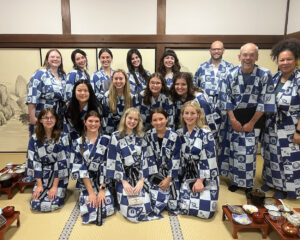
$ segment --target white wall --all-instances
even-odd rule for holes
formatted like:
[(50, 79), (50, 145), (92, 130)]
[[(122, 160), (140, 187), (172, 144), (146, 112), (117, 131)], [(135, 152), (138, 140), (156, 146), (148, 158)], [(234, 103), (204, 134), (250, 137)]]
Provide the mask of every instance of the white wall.
[(70, 0), (71, 22), (71, 33), (74, 34), (156, 34), (157, 0), (129, 0), (131, 1), (117, 0)]
[(300, 8), (300, 0), (290, 0), (289, 13), (288, 26), (287, 30), (287, 34), (288, 34), (300, 31), (300, 22), (299, 18)]
[(62, 28), (61, 5), (61, 0), (0, 0), (0, 34), (62, 34)]
[(233, 35), (237, 34), (246, 35), (282, 35), (284, 31), (286, 8), (286, 0), (213, 0), (166, 0), (166, 34), (220, 34)]

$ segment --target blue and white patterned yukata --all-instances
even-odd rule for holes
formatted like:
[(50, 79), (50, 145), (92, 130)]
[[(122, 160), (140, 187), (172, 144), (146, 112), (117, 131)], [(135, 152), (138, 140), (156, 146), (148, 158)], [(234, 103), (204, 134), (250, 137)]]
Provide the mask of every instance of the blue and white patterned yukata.
[(65, 93), (64, 98), (65, 102), (67, 102), (71, 99), (72, 95), (73, 88), (76, 82), (83, 79), (88, 81), (89, 83), (90, 79), (89, 75), (87, 75), (85, 71), (83, 71), (80, 69), (75, 69), (68, 73), (66, 83)]
[[(216, 210), (219, 192), (219, 181), (214, 138), (210, 130), (205, 128), (200, 128), (196, 125), (190, 135), (186, 127), (176, 131), (180, 137), (182, 145), (181, 148), (181, 163), (183, 178), (180, 190), (179, 205), (181, 213), (187, 215), (191, 215), (206, 219), (213, 217)], [(204, 191), (199, 193), (192, 191), (189, 186), (189, 180), (195, 180), (200, 178), (203, 179), (203, 183), (205, 186)]]
[(166, 112), (168, 116), (168, 126), (172, 128), (174, 127), (174, 120), (175, 108), (173, 103), (170, 98), (166, 95), (162, 93), (159, 95), (157, 100), (157, 102), (153, 96), (152, 96), (150, 101), (150, 105), (146, 105), (143, 100), (144, 96), (144, 89), (138, 96), (136, 100), (134, 105), (139, 109), (143, 122), (144, 127), (144, 131), (151, 129), (151, 125), (150, 112), (152, 109), (159, 108), (163, 108)]
[(168, 127), (163, 139), (161, 149), (158, 140), (157, 132), (155, 128), (153, 128), (146, 133), (146, 140), (150, 145), (155, 156), (155, 159), (158, 170), (158, 173), (165, 177), (171, 177), (172, 181), (170, 184), (169, 188), (165, 191), (161, 189), (155, 184), (148, 181), (150, 186), (150, 194), (153, 210), (156, 214), (160, 214), (166, 208), (173, 213), (178, 213), (178, 203), (180, 183), (179, 184), (178, 176), (180, 165), (180, 152), (181, 144), (180, 139), (176, 132), (172, 129)]
[(166, 84), (168, 88), (170, 88), (173, 82), (174, 73), (172, 71), (172, 74), (168, 77), (167, 73), (165, 76), (165, 78)]
[[(104, 112), (103, 119), (102, 127), (105, 133), (110, 135), (111, 134), (118, 129), (119, 123), (126, 109), (124, 109), (125, 99), (123, 94), (120, 98), (118, 95), (117, 100), (117, 108), (116, 106), (117, 113), (113, 113), (110, 111), (109, 104), (109, 91), (107, 91), (104, 95), (102, 102)], [(134, 95), (131, 95), (132, 103), (136, 102), (135, 97)]]
[[(218, 102), (220, 109), (225, 111), (239, 109), (243, 109), (252, 107), (256, 107), (256, 111), (263, 112), (275, 112), (275, 99), (273, 82), (269, 71), (259, 66), (255, 65), (253, 72), (250, 75), (247, 85), (245, 85), (240, 65), (232, 69), (228, 75), (225, 81), (222, 81), (222, 86), (219, 95)], [(221, 175), (229, 177), (231, 180), (233, 185), (246, 188), (252, 188), (254, 184), (256, 165), (257, 144), (260, 131), (259, 129), (254, 128), (252, 132), (238, 132), (234, 131), (228, 117), (224, 129), (224, 136), (220, 145), (221, 149), (218, 162)]]
[(109, 144), (110, 137), (106, 135), (99, 135), (93, 145), (86, 136), (84, 147), (83, 154), (81, 154), (82, 142), (82, 138), (79, 138), (74, 142), (73, 149), (71, 156), (72, 174), (73, 179), (77, 179), (76, 189), (77, 187), (80, 192), (79, 197), (80, 213), (82, 217), (82, 221), (84, 224), (91, 223), (96, 221), (100, 208), (94, 208), (88, 204), (86, 204), (89, 198), (89, 194), (84, 183), (82, 179), (85, 178), (89, 178), (94, 191), (97, 196), (99, 190), (100, 184), (107, 184), (106, 187), (105, 194), (106, 200), (104, 208), (101, 212), (108, 216), (114, 214), (114, 210), (113, 197), (111, 193), (111, 184), (109, 184), (109, 180), (105, 178), (105, 167), (107, 156), (107, 148)]
[[(50, 69), (41, 69), (34, 73), (34, 74), (31, 78), (28, 87), (28, 91), (26, 101), (27, 104), (32, 103), (30, 104), (35, 104), (36, 108), (36, 118), (40, 111), (45, 108), (53, 108), (58, 115), (61, 122), (62, 123), (63, 116), (64, 112), (64, 95), (65, 87), (66, 81), (65, 83), (66, 76), (60, 72), (59, 75), (60, 80), (56, 79), (56, 77), (51, 73)], [(30, 132), (31, 130), (33, 134), (33, 128), (30, 128)]]
[[(36, 179), (41, 179), (43, 187), (43, 192), (41, 192), (38, 199), (30, 202), (31, 209), (38, 211), (45, 212), (50, 212), (60, 208), (63, 206), (69, 179), (69, 166), (70, 168), (69, 159), (70, 153), (68, 137), (62, 133), (58, 141), (54, 142), (53, 140), (47, 140), (46, 138), (44, 144), (37, 139), (36, 134), (34, 134), (30, 137), (27, 154), (26, 169), (27, 175)], [(53, 184), (54, 178), (59, 178), (57, 194), (52, 202), (48, 198), (48, 192), (51, 188)], [(36, 183), (32, 191), (34, 192), (37, 187)]]
[[(104, 96), (105, 92), (109, 90), (109, 87), (111, 82), (111, 78), (106, 74), (105, 70), (101, 67), (99, 71), (98, 69), (93, 75), (93, 78), (91, 79), (91, 83), (94, 90), (96, 96), (99, 101), (101, 101)], [(111, 75), (109, 76), (112, 76), (114, 72), (115, 71), (111, 69)]]
[(109, 178), (117, 180), (116, 185), (118, 204), (118, 209), (123, 216), (132, 222), (136, 222), (152, 220), (160, 218), (153, 211), (149, 194), (144, 187), (139, 195), (142, 199), (142, 204), (134, 205), (129, 206), (128, 198), (130, 198), (125, 191), (123, 187), (122, 180), (126, 180), (131, 186), (135, 187), (139, 179), (146, 178), (150, 175), (157, 172), (157, 168), (154, 159), (151, 160), (151, 149), (147, 150), (148, 146), (144, 138), (138, 137), (133, 134), (122, 137), (119, 136), (119, 132), (117, 131), (112, 134), (108, 152), (106, 175)]
[(219, 64), (217, 73), (216, 76), (214, 70), (215, 66), (210, 59), (209, 61), (202, 63), (198, 69), (197, 70), (194, 76), (194, 85), (197, 87), (201, 88), (206, 92), (209, 97), (210, 101), (215, 104), (219, 93), (220, 83), (221, 80), (226, 78), (226, 75), (229, 70), (233, 68), (232, 64), (224, 60), (221, 60), (220, 64)]
[[(147, 85), (146, 81), (138, 71), (135, 71), (136, 76), (140, 84), (140, 85), (137, 84), (134, 78), (134, 75), (129, 72), (127, 73), (129, 81), (130, 86), (130, 90), (132, 94), (136, 94), (140, 92), (144, 89), (145, 89)], [(150, 76), (150, 72), (146, 70), (147, 75)]]
[[(293, 137), (297, 127), (298, 121), (300, 117), (300, 70), (296, 69), (285, 83), (279, 92), (276, 97), (276, 105), (277, 109), (276, 113), (267, 115), (266, 127), (262, 140), (262, 155), (264, 159), (263, 178), (270, 187), (287, 193), (287, 198), (300, 198), (300, 146), (293, 144)], [(274, 85), (275, 88), (281, 77), (281, 72), (277, 72), (273, 77)]]

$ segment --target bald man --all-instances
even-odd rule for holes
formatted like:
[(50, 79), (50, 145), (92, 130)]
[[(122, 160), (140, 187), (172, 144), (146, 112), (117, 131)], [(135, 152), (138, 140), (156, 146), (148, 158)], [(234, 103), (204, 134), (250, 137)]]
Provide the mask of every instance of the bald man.
[(274, 88), (272, 82), (272, 78), (270, 71), (256, 65), (255, 63), (258, 59), (258, 47), (252, 43), (247, 43), (241, 47), (239, 56), (240, 65), (230, 70), (225, 80), (221, 80), (221, 87), (218, 100), (218, 107), (223, 111), (227, 111), (227, 119), (224, 124), (224, 128), (220, 130), (220, 136), (225, 136), (220, 144), (221, 150), (219, 156), (219, 170), (221, 175), (229, 177), (233, 184), (227, 188), (234, 193), (240, 187), (244, 188), (246, 193), (250, 191), (254, 184), (256, 164), (257, 143), (260, 132), (260, 124), (264, 125), (259, 120), (265, 112), (275, 112), (275, 101)]
[(217, 97), (219, 90), (219, 84), (220, 80), (226, 76), (226, 72), (232, 68), (234, 68), (232, 64), (222, 59), (223, 54), (225, 50), (222, 41), (215, 41), (211, 44), (210, 51), (211, 58), (209, 61), (202, 63), (196, 72), (194, 76), (194, 85), (203, 89), (208, 95), (211, 102), (216, 103)]

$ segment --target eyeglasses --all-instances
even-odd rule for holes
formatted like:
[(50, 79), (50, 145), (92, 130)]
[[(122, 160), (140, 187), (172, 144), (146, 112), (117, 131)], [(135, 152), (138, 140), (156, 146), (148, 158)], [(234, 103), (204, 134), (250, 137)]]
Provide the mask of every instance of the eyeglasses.
[(163, 83), (159, 82), (151, 82), (150, 80), (150, 84), (153, 85), (161, 85)]
[(51, 121), (55, 120), (55, 117), (53, 116), (49, 117), (42, 117), (41, 119), (48, 121)]

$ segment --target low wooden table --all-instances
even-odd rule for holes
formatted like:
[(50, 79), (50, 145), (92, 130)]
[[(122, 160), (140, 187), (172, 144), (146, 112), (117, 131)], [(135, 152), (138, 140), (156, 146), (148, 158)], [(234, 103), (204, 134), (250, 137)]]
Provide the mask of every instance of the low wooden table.
[[(24, 174), (18, 174), (14, 176), (13, 177), (12, 185), (10, 187), (4, 188), (3, 188), (0, 183), (0, 192), (6, 192), (8, 195), (8, 199), (11, 199), (13, 196), (13, 189), (16, 187), (18, 187), (18, 185), (20, 178), (22, 178)], [(5, 167), (6, 168), (3, 168), (0, 172), (3, 172), (9, 169)], [(17, 166), (19, 165), (13, 165), (12, 169), (13, 169)]]
[(0, 240), (4, 240), (4, 236), (7, 230), (12, 224), (16, 219), (17, 221), (17, 227), (21, 226), (20, 225), (20, 213), (19, 211), (15, 211), (12, 216), (6, 218), (7, 221), (6, 222), (0, 229)]
[[(228, 220), (232, 223), (233, 230), (232, 233), (232, 237), (235, 239), (239, 238), (238, 237), (237, 232), (242, 229), (256, 229), (258, 228), (262, 230), (263, 232), (263, 236), (264, 240), (266, 238), (268, 234), (269, 225), (267, 222), (261, 223), (263, 224), (258, 224), (254, 222), (252, 217), (251, 215), (247, 213), (248, 216), (252, 223), (248, 225), (243, 225), (236, 223), (233, 219), (232, 214), (228, 207), (225, 205), (223, 205), (222, 208), (223, 212), (222, 219), (224, 222), (227, 216)], [(241, 205), (238, 207), (242, 207)], [(262, 210), (260, 209), (259, 209), (260, 211)]]
[(35, 181), (31, 182), (23, 182), (22, 179), (24, 178), (20, 178), (18, 183), (19, 185), (19, 189), (20, 193), (24, 193), (23, 192), (26, 186), (34, 186), (35, 185)]

